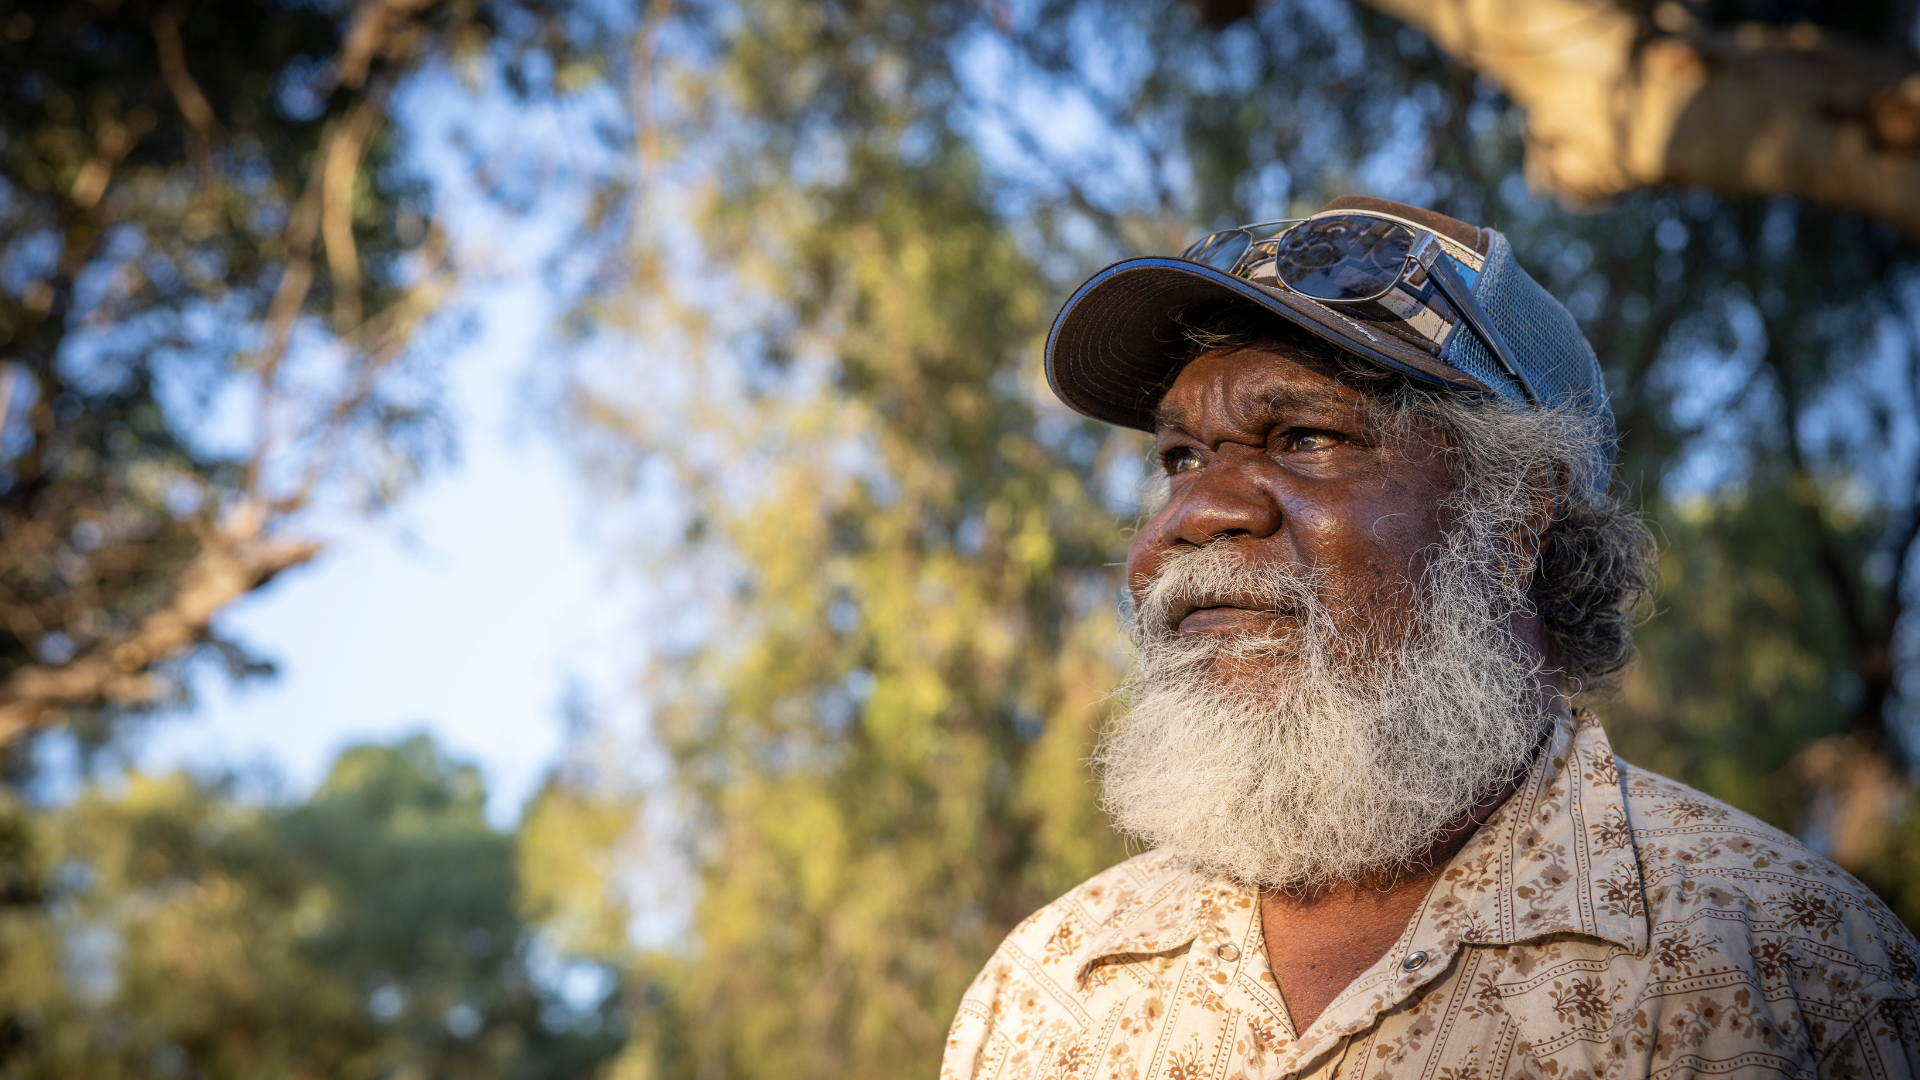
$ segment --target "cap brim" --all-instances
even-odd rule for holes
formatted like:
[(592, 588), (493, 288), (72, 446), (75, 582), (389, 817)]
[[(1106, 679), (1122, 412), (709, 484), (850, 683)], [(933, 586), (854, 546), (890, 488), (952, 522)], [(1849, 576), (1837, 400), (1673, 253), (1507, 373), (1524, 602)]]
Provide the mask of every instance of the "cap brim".
[(1090, 278), (1066, 302), (1054, 323), (1047, 342), (1045, 364), (1049, 384), (1062, 401), (1087, 416), (1121, 426), (1152, 431), (1154, 410), (1177, 375), (1188, 353), (1179, 319), (1184, 314), (1237, 301), (1254, 303), (1355, 356), (1426, 382), (1464, 390), (1487, 391), (1485, 384), (1399, 339), (1298, 294), (1259, 285), (1184, 259), (1148, 256), (1116, 263)]

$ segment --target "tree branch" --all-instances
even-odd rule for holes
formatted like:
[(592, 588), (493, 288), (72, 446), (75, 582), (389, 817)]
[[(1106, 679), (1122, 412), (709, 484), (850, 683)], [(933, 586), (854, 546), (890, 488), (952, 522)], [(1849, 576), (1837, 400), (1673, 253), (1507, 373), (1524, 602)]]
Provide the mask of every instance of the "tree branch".
[[(346, 116), (330, 124), (323, 137), (320, 152), (301, 199), (295, 205), (285, 229), (287, 261), (262, 329), (263, 348), (257, 363), (261, 388), (257, 408), (257, 441), (248, 469), (250, 494), (263, 478), (263, 468), (272, 451), (272, 411), (278, 403), (279, 368), (291, 341), (292, 330), (313, 284), (313, 245), (320, 233), (328, 209), (329, 179), (345, 172), (349, 186), (380, 113), (374, 96), (362, 99)], [(344, 249), (328, 242), (328, 253), (337, 288), (347, 272), (341, 261), (352, 261), (350, 277), (355, 292), (355, 320), (357, 324), (358, 272), (352, 249), (350, 217), (346, 218)]]
[(193, 157), (204, 182), (210, 181), (214, 173), (210, 150), (223, 134), (213, 109), (187, 67), (184, 44), (178, 28), (193, 0), (173, 0), (155, 13), (151, 23), (162, 77), (182, 114), (194, 134)]
[(97, 121), (95, 152), (78, 173), (69, 193), (74, 205), (83, 211), (92, 210), (99, 202), (108, 187), (113, 171), (141, 137), (155, 125), (156, 118), (151, 109), (139, 105), (124, 118), (102, 117)]
[(400, 35), (397, 31), (407, 18), (431, 6), (437, 0), (364, 0), (357, 7), (334, 63), (338, 84), (357, 90), (366, 79), (374, 62), (392, 52)]
[(124, 634), (105, 639), (79, 657), (59, 666), (35, 664), (18, 669), (0, 684), (0, 746), (56, 716), (61, 708), (140, 702), (152, 697), (152, 678), (143, 671), (151, 662), (174, 655), (206, 638), (213, 617), (232, 602), (258, 588), (280, 572), (315, 557), (321, 546), (314, 542), (281, 540), (259, 534), (261, 514), (243, 512), (226, 528), (205, 536), (200, 553), (184, 573), (170, 603)]
[(276, 515), (284, 515), (304, 506), (313, 492), (334, 468), (354, 417), (373, 397), (379, 374), (401, 357), (416, 326), (439, 308), (453, 289), (455, 276), (449, 262), (449, 241), (444, 231), (436, 226), (418, 251), (422, 264), (420, 279), (404, 296), (381, 314), (364, 323), (342, 342), (358, 360), (350, 389), (335, 400), (321, 421), (319, 436), (299, 480), (291, 484), (286, 493), (266, 503)]
[(354, 186), (368, 141), (383, 115), (370, 97), (363, 100), (328, 141), (322, 165), (321, 232), (327, 255), (332, 287), (333, 321), (336, 333), (350, 333), (362, 319), (361, 274), (352, 224)]
[[(149, 703), (157, 691), (149, 667), (209, 641), (215, 615), (281, 573), (318, 555), (319, 542), (284, 535), (289, 518), (304, 502), (352, 423), (375, 397), (377, 378), (403, 353), (411, 331), (451, 289), (443, 234), (436, 230), (427, 249), (423, 280), (388, 310), (369, 320), (362, 311), (360, 265), (353, 232), (352, 191), (398, 74), (383, 69), (368, 80), (372, 65), (417, 54), (420, 32), (406, 21), (435, 0), (361, 0), (334, 64), (353, 100), (322, 129), (311, 169), (282, 233), (285, 253), (282, 276), (264, 318), (255, 366), (260, 388), (258, 427), (243, 489), (229, 512), (199, 528), (191, 561), (175, 575), (163, 606), (129, 627), (99, 638), (65, 664), (29, 663), (0, 679), (0, 747), (59, 718), (64, 709)], [(305, 479), (289, 497), (275, 497), (267, 469), (289, 437), (280, 427), (281, 371), (293, 331), (314, 287), (316, 244), (324, 245), (333, 287), (333, 320), (355, 366), (336, 400), (321, 403), (317, 446), (303, 462)], [(125, 117), (96, 120), (94, 157), (81, 169), (68, 195), (83, 213), (70, 216), (68, 252), (60, 268), (63, 289), (89, 261), (100, 231), (85, 212), (101, 201), (114, 168), (153, 121), (151, 110), (135, 109)], [(206, 186), (217, 182), (210, 150), (221, 132), (212, 108), (187, 69), (180, 24), (192, 0), (171, 0), (151, 18), (161, 77), (193, 133), (193, 153)], [(42, 468), (37, 455), (54, 427), (50, 402), (58, 391), (55, 350), (45, 349), (28, 366), (41, 383), (41, 398), (29, 419), (37, 440), (16, 462), (29, 495)], [(0, 589), (0, 622), (30, 644), (46, 635), (32, 607)], [(70, 238), (83, 224), (84, 245)], [(25, 530), (17, 521), (8, 539)]]
[(1678, 5), (1661, 5), (1656, 28), (1629, 5), (1605, 0), (1367, 0), (1370, 5), (1421, 30), (1449, 54), (1496, 82), (1528, 112), (1527, 176), (1531, 185), (1575, 205), (1598, 203), (1635, 187), (1703, 185), (1726, 194), (1792, 195), (1886, 218), (1920, 237), (1920, 61), (1908, 51), (1847, 39), (1804, 24), (1782, 29), (1744, 23), (1737, 28), (1707, 27), (1692, 22)]

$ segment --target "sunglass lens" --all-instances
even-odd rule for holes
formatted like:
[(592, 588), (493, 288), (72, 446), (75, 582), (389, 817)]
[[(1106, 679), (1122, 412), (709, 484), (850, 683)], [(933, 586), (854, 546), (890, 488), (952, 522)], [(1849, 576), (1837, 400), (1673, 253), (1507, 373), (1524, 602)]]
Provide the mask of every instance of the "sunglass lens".
[(1413, 231), (1400, 224), (1369, 215), (1355, 214), (1315, 218), (1291, 229), (1279, 236), (1274, 264), (1278, 278), (1292, 290), (1321, 300), (1346, 301), (1366, 299), (1382, 294), (1398, 280), (1415, 237)]
[(1181, 257), (1205, 264), (1223, 272), (1231, 273), (1254, 240), (1245, 230), (1230, 230), (1212, 234), (1187, 249)]

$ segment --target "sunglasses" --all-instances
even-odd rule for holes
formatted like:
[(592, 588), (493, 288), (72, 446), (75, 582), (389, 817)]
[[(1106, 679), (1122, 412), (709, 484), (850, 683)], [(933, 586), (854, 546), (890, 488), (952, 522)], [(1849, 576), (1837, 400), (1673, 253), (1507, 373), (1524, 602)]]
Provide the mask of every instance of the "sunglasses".
[(1253, 224), (1210, 234), (1185, 250), (1180, 257), (1256, 283), (1271, 283), (1325, 304), (1356, 304), (1386, 300), (1390, 311), (1395, 307), (1390, 294), (1405, 281), (1417, 295), (1429, 276), (1503, 370), (1521, 388), (1530, 404), (1540, 400), (1530, 381), (1515, 362), (1487, 314), (1433, 232), (1384, 217), (1361, 213), (1345, 213)]

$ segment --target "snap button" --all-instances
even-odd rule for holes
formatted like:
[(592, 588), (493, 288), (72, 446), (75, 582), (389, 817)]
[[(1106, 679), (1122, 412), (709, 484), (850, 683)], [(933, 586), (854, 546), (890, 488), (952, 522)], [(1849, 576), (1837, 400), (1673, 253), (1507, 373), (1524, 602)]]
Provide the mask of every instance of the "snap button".
[(1237, 947), (1229, 943), (1223, 943), (1216, 948), (1216, 955), (1221, 961), (1231, 962), (1238, 959), (1240, 952)]
[(1403, 962), (1403, 970), (1411, 972), (1421, 968), (1429, 960), (1429, 954), (1424, 951), (1415, 951), (1407, 956)]

